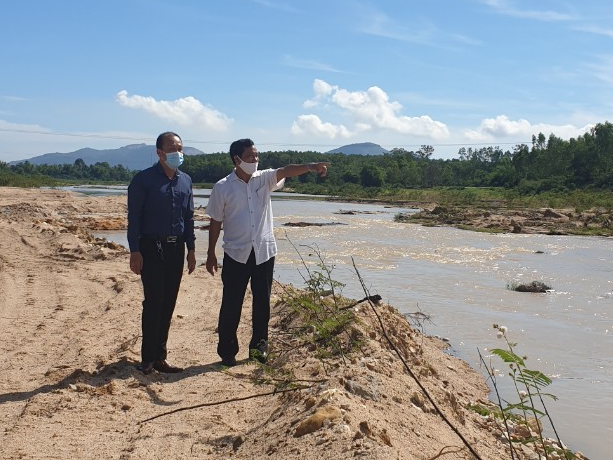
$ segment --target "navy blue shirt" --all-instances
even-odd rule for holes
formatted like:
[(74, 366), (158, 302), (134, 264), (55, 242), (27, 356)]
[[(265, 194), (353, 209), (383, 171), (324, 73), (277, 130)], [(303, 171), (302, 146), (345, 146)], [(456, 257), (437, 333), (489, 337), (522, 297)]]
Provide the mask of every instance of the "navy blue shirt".
[(130, 252), (140, 252), (139, 239), (142, 235), (156, 236), (183, 236), (188, 250), (195, 249), (194, 217), (194, 208), (191, 176), (176, 169), (176, 176), (172, 180), (167, 177), (159, 162), (151, 167), (137, 173), (132, 180), (128, 188), (128, 226), (127, 235)]

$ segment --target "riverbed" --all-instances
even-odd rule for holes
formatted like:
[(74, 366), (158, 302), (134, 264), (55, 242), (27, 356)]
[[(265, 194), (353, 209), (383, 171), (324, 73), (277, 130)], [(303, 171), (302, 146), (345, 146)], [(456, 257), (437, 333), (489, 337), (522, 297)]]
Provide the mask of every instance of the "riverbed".
[[(510, 341), (517, 342), (516, 353), (528, 356), (527, 367), (547, 374), (554, 381), (546, 390), (560, 399), (546, 401), (558, 433), (571, 448), (578, 449), (593, 460), (610, 458), (613, 423), (613, 358), (611, 351), (613, 343), (613, 249), (610, 238), (516, 234), (485, 234), (445, 227), (430, 227), (394, 222), (394, 214), (413, 210), (379, 205), (331, 202), (278, 193), (274, 200), (275, 228), (279, 249), (274, 276), (278, 281), (302, 286), (308, 270), (317, 270), (317, 264), (322, 261), (332, 270), (332, 278), (345, 284), (342, 293), (348, 297), (361, 298), (365, 295), (354, 267), (354, 263), (370, 294), (377, 294), (404, 313), (422, 312), (431, 318), (421, 324), (425, 332), (448, 339), (451, 351), (480, 369), (478, 349), (486, 357), (490, 349), (504, 346), (491, 325), (506, 325)], [(541, 281), (552, 288), (545, 294), (519, 293), (508, 288), (511, 284)], [(197, 264), (205, 263), (208, 234), (206, 230), (197, 230)], [(494, 357), (492, 362), (498, 370), (497, 379), (503, 387), (509, 387), (508, 369)], [(125, 245), (125, 232), (106, 232), (103, 236)], [(198, 190), (195, 205), (205, 207), (208, 200), (208, 190)], [(327, 225), (298, 227), (284, 225), (297, 222), (316, 223)], [(125, 189), (117, 188), (112, 193), (125, 193)], [(219, 258), (223, 253), (220, 242), (217, 252)]]

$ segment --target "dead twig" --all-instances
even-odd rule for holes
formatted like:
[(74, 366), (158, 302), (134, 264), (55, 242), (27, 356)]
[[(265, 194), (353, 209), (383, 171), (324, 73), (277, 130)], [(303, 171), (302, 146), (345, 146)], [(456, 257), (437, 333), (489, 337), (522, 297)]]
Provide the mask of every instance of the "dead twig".
[(377, 304), (381, 302), (382, 298), (380, 295), (376, 294), (377, 295), (368, 296), (349, 305), (345, 306), (339, 308), (339, 310), (345, 310), (354, 307), (359, 304), (363, 302), (368, 301), (372, 302), (375, 304)]
[[(383, 335), (391, 347), (397, 355), (407, 371), (433, 406), (436, 411), (439, 415), (456, 435), (461, 439), (463, 443), (473, 456), (478, 460), (483, 460), (466, 439), (444, 414), (422, 383), (413, 372), (404, 358), (388, 335), (380, 316), (376, 310), (374, 303), (369, 300), (369, 304), (379, 323)], [(370, 293), (366, 287), (363, 279), (356, 266), (354, 258), (351, 257), (352, 263), (360, 283), (367, 298), (370, 297)]]
[(138, 340), (141, 336), (137, 335), (123, 342), (116, 348), (115, 353), (119, 353), (124, 352), (128, 350), (135, 345)]
[(143, 424), (152, 420), (183, 411), (206, 407), (216, 406), (233, 402), (243, 401), (260, 397), (269, 396), (294, 391), (311, 388), (316, 385), (311, 385), (309, 386), (301, 386), (296, 388), (281, 390), (275, 390), (270, 392), (251, 395), (245, 397), (233, 398), (225, 400), (199, 404), (180, 408), (159, 414), (138, 422), (139, 424)]
[[(451, 450), (456, 446), (444, 446), (439, 452), (439, 453), (427, 460), (434, 460), (444, 455), (450, 454), (453, 453), (458, 453), (465, 449), (463, 448), (455, 448), (455, 450)], [(450, 449), (448, 450), (446, 452), (446, 449)]]

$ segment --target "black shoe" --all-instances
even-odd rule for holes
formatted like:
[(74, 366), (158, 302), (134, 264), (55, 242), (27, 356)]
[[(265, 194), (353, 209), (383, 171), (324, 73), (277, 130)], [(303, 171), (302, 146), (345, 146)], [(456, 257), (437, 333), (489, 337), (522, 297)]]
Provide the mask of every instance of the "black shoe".
[(249, 358), (252, 360), (256, 360), (262, 363), (266, 363), (268, 356), (268, 344), (266, 340), (262, 339), (255, 348), (249, 348)]
[(232, 367), (237, 365), (237, 361), (236, 361), (235, 357), (224, 357), (223, 359), (222, 357), (221, 364), (224, 366), (228, 367)]
[(151, 374), (154, 370), (154, 363), (152, 362), (142, 362), (141, 364), (137, 366), (137, 369), (146, 375)]
[(178, 373), (183, 371), (184, 369), (182, 368), (170, 365), (166, 360), (158, 360), (153, 363), (153, 368), (159, 372), (164, 373)]

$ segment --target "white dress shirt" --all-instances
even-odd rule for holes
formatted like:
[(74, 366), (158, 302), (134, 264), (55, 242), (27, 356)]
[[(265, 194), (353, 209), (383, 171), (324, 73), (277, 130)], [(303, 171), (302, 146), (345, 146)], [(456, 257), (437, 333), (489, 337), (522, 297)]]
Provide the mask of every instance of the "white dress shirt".
[(277, 181), (277, 169), (257, 170), (247, 183), (240, 179), (234, 171), (214, 185), (206, 209), (209, 216), (218, 222), (222, 222), (223, 230), (223, 249), (231, 258), (241, 263), (246, 263), (253, 247), (255, 254), (256, 265), (262, 264), (278, 254), (273, 228), (273, 217), (271, 199), (271, 192), (283, 187), (285, 180)]

